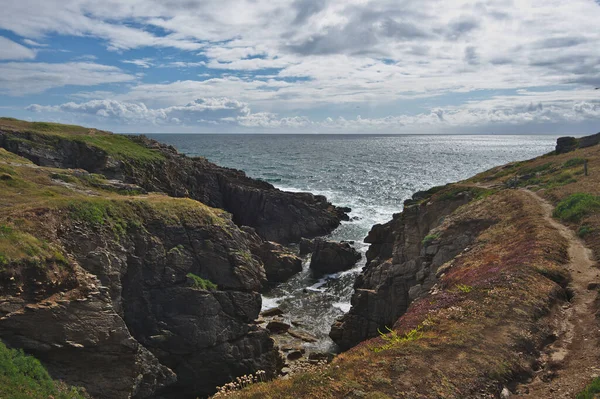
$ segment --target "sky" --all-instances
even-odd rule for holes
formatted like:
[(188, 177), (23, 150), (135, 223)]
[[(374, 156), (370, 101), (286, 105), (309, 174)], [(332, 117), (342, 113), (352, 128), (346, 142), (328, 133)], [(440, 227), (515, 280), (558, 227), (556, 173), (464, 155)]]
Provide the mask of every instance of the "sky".
[(0, 116), (88, 125), (117, 132), (148, 133), (470, 133), (590, 134), (600, 131), (600, 59), (600, 0), (101, 0), (2, 0), (0, 19)]

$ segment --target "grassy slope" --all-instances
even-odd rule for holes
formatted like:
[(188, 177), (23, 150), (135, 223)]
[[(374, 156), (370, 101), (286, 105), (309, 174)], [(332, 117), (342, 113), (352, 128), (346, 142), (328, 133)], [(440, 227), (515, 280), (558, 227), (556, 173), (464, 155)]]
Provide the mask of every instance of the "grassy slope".
[(4, 344), (0, 342), (0, 398), (13, 399), (46, 399), (50, 398), (59, 399), (74, 399), (85, 398), (84, 394), (75, 389), (69, 388), (63, 384), (53, 381), (39, 361), (32, 357), (25, 355), (20, 351), (7, 348)]
[[(43, 122), (28, 122), (10, 118), (0, 118), (0, 130), (31, 133), (42, 137), (40, 138), (52, 140), (62, 139), (78, 141), (100, 149), (104, 151), (116, 159), (121, 160), (148, 162), (161, 160), (165, 157), (157, 151), (147, 148), (136, 143), (126, 136), (114, 134), (108, 132), (77, 126)], [(24, 140), (22, 137), (17, 139)]]
[[(470, 186), (485, 190), (478, 200), (460, 208), (435, 231), (437, 237), (460, 220), (495, 220), (495, 224), (479, 236), (472, 249), (449, 262), (452, 267), (440, 280), (437, 294), (417, 301), (395, 325), (392, 333), (365, 342), (338, 357), (331, 365), (320, 370), (296, 375), (289, 379), (256, 385), (228, 396), (234, 398), (344, 398), (348, 397), (379, 398), (435, 398), (494, 397), (504, 384), (513, 380), (529, 369), (536, 356), (535, 348), (540, 346), (548, 331), (547, 319), (569, 280), (568, 272), (563, 268), (568, 259), (566, 240), (543, 220), (539, 204), (524, 192), (505, 188), (513, 177), (520, 177), (519, 186), (533, 190), (555, 204), (577, 213), (578, 217), (563, 221), (576, 231), (585, 228), (582, 236), (596, 255), (600, 254), (600, 216), (594, 199), (600, 194), (600, 145), (561, 155), (550, 155), (493, 169), (461, 183), (434, 190), (432, 202)], [(589, 176), (583, 176), (582, 158), (589, 160)], [(588, 193), (586, 202), (572, 200), (579, 193)], [(556, 217), (564, 216), (562, 212), (557, 212)]]

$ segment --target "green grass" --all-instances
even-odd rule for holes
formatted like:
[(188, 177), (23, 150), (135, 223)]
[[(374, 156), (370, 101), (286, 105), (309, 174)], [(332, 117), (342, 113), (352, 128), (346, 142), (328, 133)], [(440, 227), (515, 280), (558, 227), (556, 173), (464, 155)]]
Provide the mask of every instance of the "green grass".
[(41, 266), (48, 262), (54, 262), (58, 264), (66, 264), (67, 262), (60, 249), (50, 244), (44, 240), (33, 235), (15, 228), (9, 225), (4, 224), (0, 226), (0, 266), (5, 266), (12, 262), (17, 262), (26, 261), (31, 264)]
[(578, 157), (567, 160), (563, 165), (564, 168), (571, 168), (577, 166), (583, 165), (587, 160), (583, 158)]
[(83, 394), (74, 388), (68, 388), (61, 384), (54, 382), (40, 362), (32, 356), (25, 355), (22, 351), (8, 348), (0, 341), (0, 398), (13, 399), (46, 399), (50, 398), (59, 399), (82, 399), (86, 397)]
[(558, 204), (553, 213), (554, 217), (558, 218), (564, 221), (577, 222), (586, 216), (600, 211), (600, 197), (585, 193), (575, 193), (565, 199)]
[(189, 273), (185, 276), (190, 279), (193, 287), (197, 289), (206, 290), (214, 290), (218, 289), (218, 286), (210, 281), (202, 278), (192, 273)]
[(586, 225), (582, 225), (578, 230), (577, 234), (580, 238), (584, 238), (590, 234), (594, 232), (594, 228)]
[(382, 339), (387, 343), (380, 346), (370, 347), (371, 350), (376, 353), (391, 349), (405, 343), (418, 340), (422, 338), (424, 334), (422, 330), (423, 330), (423, 325), (420, 325), (416, 328), (411, 330), (404, 334), (399, 334), (395, 331), (386, 326), (387, 333), (382, 332), (378, 329), (379, 334), (381, 339)]
[(10, 118), (0, 118), (0, 127), (6, 127), (15, 131), (31, 133), (38, 135), (42, 140), (28, 140), (21, 137), (9, 137), (9, 140), (13, 140), (22, 141), (34, 146), (47, 146), (52, 143), (56, 143), (57, 139), (71, 140), (81, 142), (100, 149), (104, 151), (115, 159), (126, 161), (140, 162), (144, 163), (163, 160), (165, 159), (161, 153), (137, 143), (126, 136), (87, 128), (81, 126), (44, 122), (31, 122), (21, 121)]
[(430, 234), (425, 237), (424, 238), (422, 241), (422, 245), (425, 246), (432, 242), (432, 241), (437, 240), (440, 236), (439, 232), (434, 234)]
[(458, 284), (456, 287), (458, 291), (464, 293), (468, 293), (472, 291), (473, 289), (473, 287), (468, 285), (462, 284)]
[(600, 394), (600, 378), (595, 378), (584, 390), (576, 396), (576, 399), (593, 399), (597, 397), (596, 393), (597, 394)]

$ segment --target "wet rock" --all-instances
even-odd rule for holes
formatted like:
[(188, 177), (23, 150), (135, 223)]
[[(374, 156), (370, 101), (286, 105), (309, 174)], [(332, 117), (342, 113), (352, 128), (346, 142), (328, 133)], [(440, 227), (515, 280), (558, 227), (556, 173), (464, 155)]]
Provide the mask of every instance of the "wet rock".
[(289, 330), (291, 326), (288, 324), (284, 322), (276, 320), (272, 320), (274, 321), (269, 322), (266, 327), (270, 332), (277, 334), (285, 333)]
[(291, 361), (294, 361), (302, 358), (304, 352), (303, 352), (299, 350), (296, 350), (291, 352), (287, 355), (287, 359)]
[(299, 247), (299, 254), (300, 256), (304, 256), (313, 252), (315, 244), (315, 240), (303, 238), (300, 240)]
[(288, 332), (289, 335), (295, 338), (302, 340), (302, 341), (311, 343), (313, 342), (317, 342), (318, 340), (316, 337), (308, 333), (293, 329), (290, 329)]
[(310, 268), (318, 275), (331, 274), (351, 269), (361, 258), (360, 253), (353, 248), (348, 242), (339, 242), (341, 243), (319, 240), (315, 240), (314, 251), (311, 259)]
[(285, 313), (279, 308), (278, 307), (264, 311), (260, 314), (264, 317), (273, 317), (282, 315)]
[(302, 260), (283, 246), (273, 242), (265, 241), (258, 248), (254, 253), (261, 258), (263, 262), (268, 282), (284, 282), (294, 275), (302, 271)]

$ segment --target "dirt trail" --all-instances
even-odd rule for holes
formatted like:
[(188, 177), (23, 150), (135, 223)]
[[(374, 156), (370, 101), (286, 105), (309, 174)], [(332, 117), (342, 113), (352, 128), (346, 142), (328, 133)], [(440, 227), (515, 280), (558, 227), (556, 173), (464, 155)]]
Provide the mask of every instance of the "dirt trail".
[(562, 399), (573, 398), (594, 378), (600, 376), (600, 332), (598, 323), (595, 317), (595, 307), (596, 289), (588, 290), (588, 285), (593, 282), (600, 282), (600, 270), (596, 267), (592, 251), (585, 247), (584, 243), (568, 228), (552, 218), (553, 206), (535, 193), (528, 190), (524, 190), (539, 202), (544, 211), (545, 220), (556, 229), (569, 243), (570, 262), (568, 268), (572, 277), (571, 288), (574, 296), (571, 302), (559, 310), (558, 317), (560, 324), (556, 340), (544, 350), (541, 359), (543, 368), (539, 371), (530, 383), (519, 385), (513, 398), (527, 398)]

